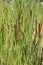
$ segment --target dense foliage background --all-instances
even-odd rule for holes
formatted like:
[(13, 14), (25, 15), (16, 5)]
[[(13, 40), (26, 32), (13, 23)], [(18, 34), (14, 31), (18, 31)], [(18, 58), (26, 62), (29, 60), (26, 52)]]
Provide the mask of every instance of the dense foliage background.
[(42, 5), (34, 0), (35, 1), (27, 0), (10, 0), (12, 1), (8, 0), (0, 0), (0, 65), (40, 65), (41, 61), (40, 63), (40, 50), (41, 50), (40, 46), (41, 42), (40, 44), (42, 38), (41, 33), (43, 32), (42, 28), (43, 29), (42, 27), (43, 23), (43, 5)]

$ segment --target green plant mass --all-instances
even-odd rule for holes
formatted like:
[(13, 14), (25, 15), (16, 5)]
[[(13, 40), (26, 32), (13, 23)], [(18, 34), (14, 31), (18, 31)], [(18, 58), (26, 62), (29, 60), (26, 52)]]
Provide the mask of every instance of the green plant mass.
[(41, 3), (36, 3), (36, 1), (34, 0), (35, 1), (27, 0), (0, 0), (0, 65), (40, 65), (40, 61), (41, 63), (40, 58), (40, 56), (41, 52), (40, 54), (41, 48), (40, 46), (41, 42), (43, 29), (42, 25), (43, 27), (43, 5), (39, 4)]

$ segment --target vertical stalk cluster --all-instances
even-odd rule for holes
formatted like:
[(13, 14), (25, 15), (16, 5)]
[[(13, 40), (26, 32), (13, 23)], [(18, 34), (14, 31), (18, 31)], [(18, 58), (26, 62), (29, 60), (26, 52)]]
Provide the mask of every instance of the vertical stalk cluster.
[[(34, 2), (33, 4), (31, 0), (30, 1), (29, 0), (14, 0), (14, 2), (17, 2), (15, 3), (12, 2), (12, 4), (8, 3), (7, 0), (3, 0), (2, 3), (2, 11), (3, 9), (2, 14), (3, 14), (2, 17), (3, 19), (1, 25), (1, 42), (2, 40), (1, 49), (1, 55), (2, 53), (1, 58), (1, 65), (40, 65), (40, 61), (39, 63), (40, 59), (40, 48), (41, 34), (41, 20), (38, 19), (37, 21), (38, 15), (37, 17), (38, 13), (37, 15), (38, 12), (36, 10), (37, 10), (37, 6), (36, 5), (37, 5), (35, 2), (35, 7), (34, 6)], [(29, 1), (29, 4), (28, 6), (28, 1)], [(15, 46), (12, 45), (15, 44)], [(12, 10), (11, 8), (12, 6)], [(34, 8), (36, 7), (36, 9)], [(17, 19), (16, 17), (17, 15)], [(38, 7), (39, 9), (39, 6)]]

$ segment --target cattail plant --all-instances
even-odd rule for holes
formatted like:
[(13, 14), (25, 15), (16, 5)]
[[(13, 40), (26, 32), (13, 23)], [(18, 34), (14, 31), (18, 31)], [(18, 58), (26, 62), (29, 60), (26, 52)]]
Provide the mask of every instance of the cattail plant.
[(38, 34), (39, 39), (40, 37), (40, 23), (38, 23), (38, 32), (37, 30)]
[(41, 24), (39, 19), (37, 26), (37, 34), (38, 38), (40, 38), (41, 30)]
[(19, 41), (20, 39), (20, 22), (19, 22), (17, 27), (16, 34), (16, 41)]
[(32, 17), (32, 10), (30, 10), (30, 17)]
[[(32, 2), (34, 1), (28, 0), (13, 0), (13, 2), (12, 3), (8, 3), (8, 1), (7, 0), (3, 1), (4, 0), (0, 1), (2, 6), (0, 6), (0, 13), (1, 11), (0, 16), (0, 27), (1, 25), (0, 30), (0, 34), (1, 32), (0, 36), (0, 40), (1, 50), (1, 55), (0, 53), (1, 57), (0, 55), (1, 59), (1, 63), (3, 63), (0, 65), (41, 65), (39, 63), (40, 53), (39, 55), (40, 51), (40, 44), (41, 38), (40, 40), (41, 27), (41, 23), (42, 19), (41, 21), (39, 20), (40, 21), (37, 20), (38, 14), (39, 14), (42, 12), (39, 13), (40, 10), (41, 11), (41, 8), (40, 9), (38, 5), (38, 8), (39, 10), (37, 10), (37, 4), (35, 1), (33, 5)], [(34, 6), (35, 3), (35, 8)], [(3, 22), (2, 20), (3, 17)], [(11, 8), (12, 6), (12, 10)], [(41, 15), (42, 17), (42, 14)]]

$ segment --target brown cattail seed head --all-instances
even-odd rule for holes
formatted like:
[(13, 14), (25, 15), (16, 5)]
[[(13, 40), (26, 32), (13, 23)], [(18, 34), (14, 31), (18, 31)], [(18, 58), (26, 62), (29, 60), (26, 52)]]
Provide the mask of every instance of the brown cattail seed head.
[(40, 38), (41, 27), (41, 23), (39, 22), (38, 21), (37, 32), (37, 36)]
[(32, 17), (32, 10), (30, 10), (30, 17)]
[(19, 21), (16, 31), (16, 41), (19, 41), (20, 37), (20, 23)]

